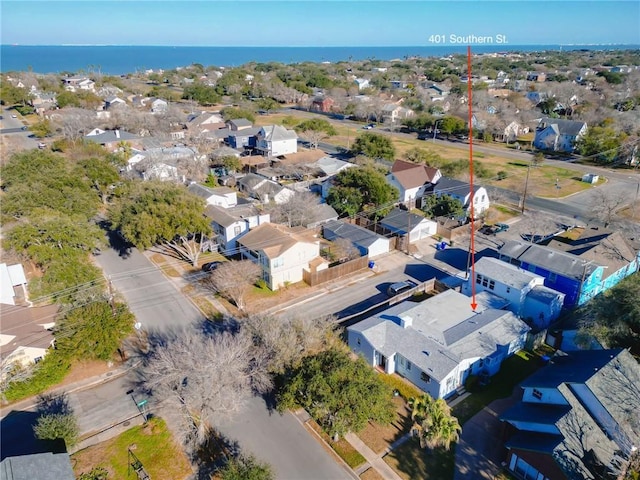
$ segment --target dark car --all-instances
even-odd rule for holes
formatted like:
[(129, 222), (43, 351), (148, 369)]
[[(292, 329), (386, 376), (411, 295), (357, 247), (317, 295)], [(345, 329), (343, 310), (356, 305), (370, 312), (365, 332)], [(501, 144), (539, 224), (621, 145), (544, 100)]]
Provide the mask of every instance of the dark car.
[(387, 292), (387, 296), (395, 296), (413, 288), (416, 286), (414, 283), (407, 281), (400, 282), (394, 283), (388, 287)]
[(216, 269), (222, 262), (218, 261), (213, 261), (215, 262), (209, 262), (202, 265), (202, 270), (206, 272), (210, 272)]
[(507, 224), (501, 223), (497, 223), (495, 224), (496, 230), (493, 234), (497, 234), (508, 230), (509, 229), (509, 225)]

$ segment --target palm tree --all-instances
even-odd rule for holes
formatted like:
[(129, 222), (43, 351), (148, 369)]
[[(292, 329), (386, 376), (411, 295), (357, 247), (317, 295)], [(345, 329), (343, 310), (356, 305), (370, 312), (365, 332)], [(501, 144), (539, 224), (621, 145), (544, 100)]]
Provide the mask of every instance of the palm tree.
[(448, 450), (453, 442), (458, 441), (461, 428), (457, 419), (451, 415), (450, 408), (443, 399), (439, 399), (435, 400), (428, 395), (423, 395), (422, 397), (410, 399), (410, 403), (412, 410), (412, 418), (414, 421), (414, 430), (418, 433), (420, 440), (420, 444), (422, 448), (428, 447), (430, 448), (443, 447)]

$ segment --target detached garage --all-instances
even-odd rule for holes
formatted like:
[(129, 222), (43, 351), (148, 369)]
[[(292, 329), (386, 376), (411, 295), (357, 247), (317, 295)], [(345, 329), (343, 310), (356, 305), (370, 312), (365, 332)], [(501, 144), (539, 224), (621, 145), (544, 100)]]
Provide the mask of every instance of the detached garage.
[(360, 251), (363, 256), (367, 255), (371, 258), (390, 252), (390, 241), (389, 239), (357, 225), (345, 223), (340, 221), (331, 221), (323, 226), (323, 235), (325, 239), (332, 241), (342, 238), (351, 241)]
[(400, 237), (405, 237), (409, 234), (409, 243), (413, 243), (422, 239), (436, 235), (437, 223), (422, 216), (397, 208), (396, 208), (380, 221), (379, 225), (389, 231), (392, 235)]

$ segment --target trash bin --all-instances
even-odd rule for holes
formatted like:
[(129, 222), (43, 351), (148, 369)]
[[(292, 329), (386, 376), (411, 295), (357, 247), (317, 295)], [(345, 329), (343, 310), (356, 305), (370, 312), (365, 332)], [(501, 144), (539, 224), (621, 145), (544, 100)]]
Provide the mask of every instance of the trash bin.
[(440, 250), (444, 250), (445, 249), (447, 245), (446, 242), (442, 241), (440, 245)]
[(374, 268), (375, 264), (375, 262), (374, 261), (370, 261), (368, 262), (368, 266), (370, 269)]

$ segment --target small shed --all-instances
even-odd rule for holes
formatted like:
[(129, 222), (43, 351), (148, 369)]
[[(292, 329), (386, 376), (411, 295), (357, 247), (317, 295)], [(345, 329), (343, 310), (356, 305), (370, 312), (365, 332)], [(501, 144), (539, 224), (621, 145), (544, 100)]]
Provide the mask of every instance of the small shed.
[(593, 184), (597, 183), (599, 179), (599, 175), (588, 173), (583, 175), (582, 180), (584, 182), (588, 183)]
[(372, 258), (389, 252), (391, 248), (389, 239), (360, 226), (343, 222), (338, 220), (334, 220), (323, 225), (323, 235), (327, 240), (334, 241), (340, 238), (349, 240), (356, 246), (363, 256), (367, 255)]

